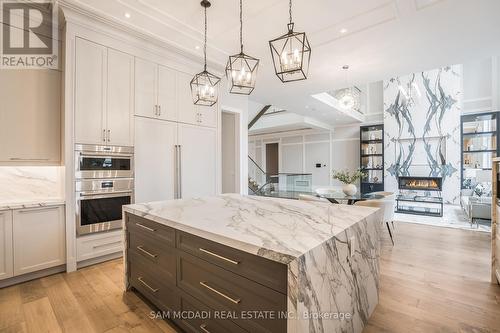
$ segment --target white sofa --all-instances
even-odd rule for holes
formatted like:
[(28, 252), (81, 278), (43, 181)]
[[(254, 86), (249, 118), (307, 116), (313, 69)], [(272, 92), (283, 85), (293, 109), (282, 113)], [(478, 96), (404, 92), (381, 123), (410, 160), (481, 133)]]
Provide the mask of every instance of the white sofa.
[(473, 189), (462, 189), (461, 194), (460, 202), (463, 210), (467, 216), (471, 225), (476, 222), (476, 219), (480, 219), (491, 220), (491, 208), (492, 198), (489, 196), (483, 196), (479, 197), (477, 196), (473, 196)]

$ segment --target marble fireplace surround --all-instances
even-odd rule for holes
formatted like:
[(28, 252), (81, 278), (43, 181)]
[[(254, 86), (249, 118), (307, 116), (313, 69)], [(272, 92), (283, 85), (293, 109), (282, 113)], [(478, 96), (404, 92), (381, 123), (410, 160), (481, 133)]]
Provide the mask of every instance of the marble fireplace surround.
[(404, 176), (443, 177), (443, 202), (451, 204), (459, 204), (460, 192), (460, 119), (462, 100), (462, 65), (454, 65), (441, 68), (389, 79), (384, 81), (384, 122), (385, 148), (384, 152), (385, 164), (385, 186), (387, 191), (398, 192), (398, 176)]

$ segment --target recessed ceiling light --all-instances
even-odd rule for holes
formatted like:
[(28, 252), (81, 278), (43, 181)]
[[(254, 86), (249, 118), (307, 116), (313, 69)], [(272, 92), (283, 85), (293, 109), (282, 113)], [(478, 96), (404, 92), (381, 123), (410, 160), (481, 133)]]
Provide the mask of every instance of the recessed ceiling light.
[(199, 50), (200, 48), (199, 44), (198, 46), (197, 44), (195, 47), (196, 50)]
[(342, 28), (340, 31), (341, 34), (344, 34), (348, 32), (349, 31), (345, 28)]
[(310, 107), (307, 105), (304, 107), (307, 109)]
[(127, 18), (127, 19), (131, 17), (131, 14), (127, 12), (124, 14), (125, 18)]

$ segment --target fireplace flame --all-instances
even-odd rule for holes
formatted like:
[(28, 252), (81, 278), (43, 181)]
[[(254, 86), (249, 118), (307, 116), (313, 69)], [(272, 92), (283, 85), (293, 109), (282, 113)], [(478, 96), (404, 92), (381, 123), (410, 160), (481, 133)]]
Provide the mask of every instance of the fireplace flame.
[(438, 184), (436, 180), (418, 180), (412, 179), (414, 180), (407, 181), (405, 184), (406, 187), (417, 188), (438, 188)]

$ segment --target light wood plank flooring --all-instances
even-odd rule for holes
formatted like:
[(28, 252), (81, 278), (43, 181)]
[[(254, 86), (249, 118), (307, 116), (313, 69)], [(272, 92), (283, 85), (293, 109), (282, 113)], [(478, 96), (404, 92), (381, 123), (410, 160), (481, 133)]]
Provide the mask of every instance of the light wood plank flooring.
[[(385, 236), (381, 264), (381, 289), (380, 302), (364, 332), (404, 333), (409, 332), (431, 333), (436, 332), (469, 332), (473, 333), (500, 332), (500, 287), (489, 284), (489, 234), (461, 230), (402, 223), (397, 223), (395, 235), (396, 244), (393, 248)], [(149, 319), (150, 308), (133, 293), (122, 294), (122, 274), (123, 266), (121, 260), (115, 260), (67, 274), (58, 274), (0, 290), (0, 332), (175, 332), (165, 321)]]

